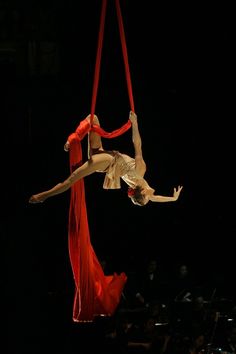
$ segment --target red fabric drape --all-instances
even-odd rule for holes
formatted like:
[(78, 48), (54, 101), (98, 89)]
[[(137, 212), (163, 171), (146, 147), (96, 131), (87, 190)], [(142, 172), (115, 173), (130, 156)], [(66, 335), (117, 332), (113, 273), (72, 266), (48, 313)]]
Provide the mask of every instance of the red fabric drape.
[(130, 120), (121, 127), (111, 132), (108, 132), (103, 129), (99, 126), (94, 124), (91, 129), (91, 130), (95, 132), (101, 136), (105, 138), (114, 138), (119, 136), (123, 134), (130, 128), (131, 124)]
[[(127, 279), (126, 273), (114, 274), (106, 277), (95, 253), (90, 240), (90, 236), (85, 196), (84, 181), (83, 179), (76, 182), (71, 188), (71, 199), (70, 201), (68, 239), (69, 253), (75, 285), (75, 293), (73, 311), (73, 320), (77, 322), (92, 321), (96, 315), (102, 315), (109, 316), (114, 313), (119, 303), (123, 288)], [(76, 133), (71, 134), (69, 138), (70, 146), (70, 168), (71, 172), (82, 163), (82, 152), (80, 139), (85, 136), (89, 129), (90, 125), (85, 122), (80, 126), (80, 130)], [(99, 209), (99, 200), (96, 205)]]
[(116, 0), (116, 9), (118, 20), (119, 30), (122, 48), (123, 57), (124, 61), (126, 78), (128, 92), (130, 104), (130, 107), (133, 112), (135, 111), (133, 96), (131, 78), (129, 66), (128, 55), (124, 28), (121, 10), (119, 0)]
[[(96, 102), (98, 87), (100, 73), (101, 59), (103, 43), (105, 22), (105, 18), (107, 5), (107, 0), (102, 0), (102, 7), (100, 19), (99, 33), (98, 40), (96, 60), (95, 67), (94, 75), (92, 96), (91, 107), (90, 114), (91, 112), (91, 126), (93, 122), (93, 118), (95, 111)], [(119, 0), (116, 0), (116, 10), (118, 22), (120, 38), (121, 42), (125, 71), (127, 86), (128, 93), (130, 105), (130, 110), (135, 111), (133, 95), (131, 77), (128, 58), (128, 54), (125, 36), (125, 34), (122, 16)], [(129, 119), (123, 126), (111, 132), (105, 132), (102, 128), (98, 127), (94, 128), (96, 132), (103, 137), (108, 138), (113, 138), (123, 134), (131, 127), (131, 123)]]
[[(107, 0), (103, 0), (102, 3), (102, 7), (100, 19), (99, 33), (98, 38), (97, 52), (96, 59), (94, 75), (93, 88), (92, 94), (91, 109), (91, 116), (93, 120), (93, 116), (95, 112), (95, 108), (97, 95), (99, 79), (100, 73), (101, 59), (103, 43), (104, 33), (105, 19), (107, 4)], [(91, 124), (92, 122), (92, 120), (91, 119)]]
[[(105, 276), (102, 268), (91, 244), (86, 205), (84, 183), (83, 179), (76, 182), (71, 188), (71, 195), (69, 215), (68, 245), (70, 258), (75, 284), (75, 293), (73, 311), (73, 320), (78, 322), (85, 321), (93, 321), (95, 315), (104, 315), (108, 316), (113, 314), (119, 303), (123, 288), (127, 280), (126, 274), (124, 273)], [(107, 0), (103, 0), (102, 5), (96, 62), (95, 68), (92, 99), (91, 106), (91, 126), (86, 120), (82, 122), (76, 130), (68, 139), (70, 143), (70, 168), (71, 172), (82, 163), (82, 156), (81, 141), (90, 129), (94, 131), (103, 137), (108, 138), (114, 138), (126, 132), (131, 126), (130, 119), (121, 127), (111, 132), (104, 131), (101, 127), (92, 124), (95, 109), (99, 78), (105, 19)], [(134, 106), (127, 51), (122, 18), (118, 0), (116, 0), (116, 6), (123, 56), (131, 110), (134, 110)]]

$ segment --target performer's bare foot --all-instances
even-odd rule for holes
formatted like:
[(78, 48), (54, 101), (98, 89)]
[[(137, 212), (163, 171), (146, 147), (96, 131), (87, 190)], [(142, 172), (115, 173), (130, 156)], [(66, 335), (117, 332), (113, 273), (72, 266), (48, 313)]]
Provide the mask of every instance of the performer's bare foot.
[(68, 152), (70, 148), (70, 143), (67, 141), (64, 146), (64, 151)]
[(46, 198), (41, 195), (41, 193), (35, 195), (33, 195), (30, 197), (29, 202), (30, 203), (32, 204), (43, 203)]

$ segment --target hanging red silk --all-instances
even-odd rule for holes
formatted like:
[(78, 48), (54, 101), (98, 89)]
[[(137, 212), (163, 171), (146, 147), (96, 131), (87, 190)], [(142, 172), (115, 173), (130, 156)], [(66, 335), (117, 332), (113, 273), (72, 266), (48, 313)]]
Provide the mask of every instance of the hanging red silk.
[[(73, 320), (78, 322), (89, 321), (93, 321), (95, 316), (103, 315), (108, 316), (113, 315), (120, 301), (121, 296), (127, 277), (125, 273), (115, 274), (109, 276), (105, 275), (95, 253), (90, 240), (90, 236), (84, 188), (84, 181), (82, 178), (71, 187), (71, 195), (69, 215), (68, 242), (70, 259), (72, 268), (75, 285), (75, 293), (73, 311)], [(86, 120), (81, 122), (75, 133), (71, 134), (68, 139), (70, 146), (70, 168), (71, 172), (80, 165), (82, 164), (82, 154), (81, 141), (87, 134), (91, 130), (106, 138), (114, 138), (126, 132), (131, 126), (130, 119), (121, 127), (111, 132), (107, 132), (100, 127), (92, 124), (95, 109), (99, 78), (104, 29), (107, 0), (102, 0), (102, 6), (97, 53), (95, 68), (93, 90), (91, 106), (91, 124)], [(134, 111), (134, 106), (127, 51), (122, 18), (120, 9), (119, 0), (116, 0), (116, 8), (124, 61), (127, 84), (131, 110)]]
[[(102, 0), (102, 6), (100, 18), (100, 22), (98, 39), (96, 59), (95, 66), (94, 75), (92, 96), (90, 114), (91, 112), (91, 124), (92, 122), (93, 116), (95, 112), (96, 100), (97, 96), (99, 79), (100, 75), (101, 59), (103, 43), (104, 33), (105, 20), (107, 4), (107, 0)], [(115, 0), (119, 31), (121, 43), (123, 58), (125, 69), (126, 80), (129, 99), (130, 104), (130, 108), (133, 112), (135, 111), (133, 95), (131, 78), (129, 64), (127, 47), (126, 43), (125, 34), (122, 16), (119, 0)], [(126, 123), (127, 127), (126, 131), (131, 125), (130, 120)], [(101, 134), (101, 136), (106, 137), (106, 136)]]
[[(105, 276), (102, 268), (95, 253), (90, 240), (90, 236), (87, 213), (84, 186), (84, 181), (83, 179), (76, 182), (71, 188), (71, 198), (70, 202), (68, 240), (69, 252), (75, 285), (75, 293), (73, 311), (73, 320), (77, 322), (89, 321), (93, 321), (95, 316), (100, 315), (110, 316), (113, 315), (119, 303), (123, 288), (128, 277), (124, 273)], [(85, 130), (79, 134), (74, 133), (69, 137), (70, 147), (70, 166), (71, 172), (81, 164), (82, 160), (82, 152), (80, 138), (83, 138), (86, 133), (86, 128), (89, 128), (90, 124), (84, 125)]]

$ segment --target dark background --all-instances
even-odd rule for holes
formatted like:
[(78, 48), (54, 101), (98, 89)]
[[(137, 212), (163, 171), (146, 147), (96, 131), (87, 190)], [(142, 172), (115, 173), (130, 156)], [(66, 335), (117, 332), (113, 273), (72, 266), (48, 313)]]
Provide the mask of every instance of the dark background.
[[(235, 192), (233, 173), (235, 168), (234, 143), (234, 96), (235, 88), (233, 54), (234, 44), (232, 10), (226, 4), (208, 6), (199, 4), (182, 8), (170, 2), (164, 4), (153, 1), (140, 2), (125, 0), (121, 2), (135, 106), (143, 142), (143, 152), (147, 167), (146, 179), (159, 194), (170, 195), (175, 185), (182, 184), (184, 188), (178, 203), (150, 203), (143, 208), (134, 206), (126, 196), (126, 185), (120, 191), (106, 191), (102, 189), (103, 175), (92, 175), (85, 180), (89, 223), (92, 243), (99, 258), (108, 260), (110, 271), (126, 271), (132, 262), (139, 269), (148, 258), (155, 257), (165, 269), (170, 270), (179, 262), (186, 262), (205, 277), (220, 277), (224, 282), (227, 295), (232, 296), (235, 258), (234, 236), (235, 232), (234, 198)], [(37, 205), (27, 204), (31, 195), (53, 186), (68, 176), (69, 170), (68, 155), (62, 150), (67, 137), (90, 111), (101, 1), (60, 1), (48, 2), (2, 1), (0, 7), (0, 50), (2, 149), (2, 187), (3, 197), (2, 220), (3, 240), (7, 246), (4, 259), (7, 271), (7, 281), (2, 290), (6, 296), (9, 325), (9, 342), (18, 354), (25, 344), (49, 337), (54, 318), (61, 319), (61, 327), (71, 322), (72, 305), (74, 288), (68, 255), (67, 234), (69, 192)], [(108, 1), (101, 69), (96, 109), (103, 128), (108, 131), (118, 128), (127, 120), (130, 108), (114, 1)], [(118, 138), (104, 141), (104, 147), (111, 148), (133, 155), (131, 130)], [(28, 345), (29, 352), (37, 353)], [(86, 157), (86, 138), (84, 148)]]

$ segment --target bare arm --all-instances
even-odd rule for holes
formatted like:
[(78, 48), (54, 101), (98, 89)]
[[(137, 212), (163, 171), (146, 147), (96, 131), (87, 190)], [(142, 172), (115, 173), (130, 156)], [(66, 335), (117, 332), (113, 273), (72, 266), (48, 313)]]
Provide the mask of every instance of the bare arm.
[(182, 190), (183, 186), (178, 186), (178, 189), (174, 188), (173, 196), (168, 196), (156, 195), (150, 196), (150, 201), (155, 202), (172, 202), (177, 201)]
[(132, 126), (132, 139), (134, 147), (135, 153), (135, 161), (136, 171), (137, 171), (139, 175), (143, 177), (146, 171), (146, 165), (144, 159), (143, 161), (142, 148), (142, 142), (141, 137), (139, 131), (137, 117), (137, 115), (133, 112), (131, 110), (129, 118), (131, 120)]

